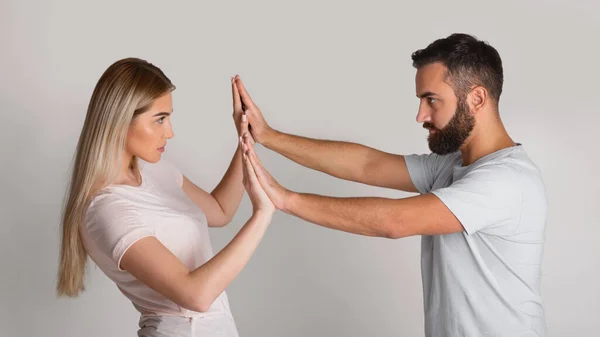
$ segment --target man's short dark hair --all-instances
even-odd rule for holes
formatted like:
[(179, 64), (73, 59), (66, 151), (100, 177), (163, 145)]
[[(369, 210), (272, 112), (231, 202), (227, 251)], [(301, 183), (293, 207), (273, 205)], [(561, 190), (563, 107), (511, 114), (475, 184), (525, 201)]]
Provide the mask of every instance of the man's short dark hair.
[(473, 87), (482, 86), (486, 88), (490, 97), (498, 104), (502, 90), (503, 82), (503, 71), (501, 58), (497, 50), (486, 42), (478, 40), (471, 35), (455, 33), (445, 38), (436, 40), (425, 48), (418, 50), (412, 54), (413, 66), (418, 69), (429, 64), (439, 62), (446, 66), (448, 70), (446, 78), (459, 98), (464, 99)]

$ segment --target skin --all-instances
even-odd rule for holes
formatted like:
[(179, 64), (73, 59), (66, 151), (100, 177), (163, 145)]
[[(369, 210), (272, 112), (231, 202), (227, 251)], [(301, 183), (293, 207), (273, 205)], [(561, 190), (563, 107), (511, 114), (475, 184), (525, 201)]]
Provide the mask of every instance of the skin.
[[(115, 183), (136, 186), (141, 185), (141, 177), (138, 172), (131, 169), (129, 164), (134, 155), (150, 163), (155, 163), (160, 160), (168, 140), (174, 136), (170, 117), (173, 112), (171, 92), (169, 92), (155, 100), (149, 109), (133, 120), (128, 132), (126, 146), (123, 155), (121, 173)], [(206, 214), (209, 227), (222, 227), (230, 222), (240, 203), (244, 188), (242, 184), (242, 164), (239, 147), (233, 157), (229, 167), (221, 181), (210, 194), (190, 181), (187, 177), (183, 176), (183, 190)], [(234, 110), (233, 116), (238, 134), (241, 135), (242, 129), (242, 112), (241, 107)]]
[[(243, 191), (247, 192), (253, 206), (253, 214), (228, 245), (203, 265), (193, 270), (189, 269), (156, 238), (152, 236), (140, 239), (127, 250), (121, 261), (121, 267), (146, 285), (182, 307), (194, 311), (205, 312), (245, 266), (260, 242), (271, 220), (275, 207), (260, 184), (248, 158), (241, 155), (241, 142), (223, 179), (211, 193), (206, 192), (185, 178), (182, 187), (186, 193), (207, 215), (209, 225), (218, 226), (229, 222), (239, 204)], [(172, 101), (170, 93), (155, 100), (149, 110), (139, 116), (130, 126), (123, 162), (129, 163), (133, 156), (137, 156), (148, 162), (158, 162), (163, 154), (159, 150), (173, 134), (169, 117), (172, 112)], [(234, 105), (233, 115), (238, 135), (248, 132), (248, 123), (242, 111), (242, 106), (236, 84), (232, 79), (232, 90)], [(124, 164), (120, 177), (114, 182), (136, 186), (140, 186), (139, 174)]]
[[(434, 235), (460, 232), (464, 230), (460, 222), (444, 204), (433, 194), (426, 194), (400, 199), (370, 197), (354, 198), (339, 198), (295, 192), (281, 186), (264, 167), (254, 151), (250, 137), (245, 137), (245, 149), (260, 182), (277, 209), (318, 225), (357, 234), (393, 238), (400, 238), (415, 235)], [(269, 126), (259, 108), (252, 100), (241, 80), (236, 80), (250, 125), (250, 130), (254, 140), (300, 164), (342, 179), (411, 192), (418, 192), (412, 182), (403, 156), (384, 152), (358, 144), (343, 142), (318, 140), (282, 133)], [(469, 114), (474, 118), (475, 124), (473, 129), (460, 147), (464, 165), (469, 165), (485, 155), (514, 145), (499, 117), (496, 103), (489, 98), (485, 87), (476, 86), (466, 95), (465, 102)], [(418, 69), (415, 80), (416, 94), (420, 101), (416, 119), (429, 129), (430, 137), (446, 127), (456, 112), (458, 99), (446, 78), (447, 67), (440, 63), (434, 63)]]

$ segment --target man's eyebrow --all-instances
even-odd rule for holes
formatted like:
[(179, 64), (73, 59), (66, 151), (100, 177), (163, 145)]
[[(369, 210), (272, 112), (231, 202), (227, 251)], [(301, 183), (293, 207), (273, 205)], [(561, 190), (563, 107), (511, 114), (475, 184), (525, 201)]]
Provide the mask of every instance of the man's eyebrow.
[(427, 91), (429, 92), (422, 93), (421, 95), (417, 95), (418, 98), (424, 98), (433, 96), (437, 96), (437, 94)]

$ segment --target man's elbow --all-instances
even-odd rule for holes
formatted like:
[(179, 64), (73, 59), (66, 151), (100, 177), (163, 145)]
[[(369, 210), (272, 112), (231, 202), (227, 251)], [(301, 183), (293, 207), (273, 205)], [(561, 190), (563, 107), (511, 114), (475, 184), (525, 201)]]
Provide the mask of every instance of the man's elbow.
[(407, 229), (405, 225), (404, 221), (395, 219), (397, 220), (392, 220), (387, 222), (384, 227), (382, 233), (383, 231), (383, 237), (390, 239), (398, 239), (410, 236), (411, 235)]

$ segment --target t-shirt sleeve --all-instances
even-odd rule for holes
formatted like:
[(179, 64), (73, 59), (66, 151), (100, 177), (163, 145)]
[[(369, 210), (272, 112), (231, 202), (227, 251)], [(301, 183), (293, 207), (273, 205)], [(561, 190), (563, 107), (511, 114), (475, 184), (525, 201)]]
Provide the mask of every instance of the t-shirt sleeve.
[(124, 200), (109, 195), (105, 196), (89, 207), (86, 217), (86, 222), (88, 238), (97, 248), (114, 262), (119, 270), (123, 270), (120, 266), (121, 259), (127, 250), (136, 242), (142, 238), (155, 235), (153, 230), (143, 223), (135, 207)]
[(522, 203), (522, 189), (521, 184), (513, 169), (505, 165), (491, 164), (476, 168), (469, 172), (449, 186), (432, 191), (449, 209), (461, 223), (469, 235), (482, 230), (504, 228), (500, 231), (508, 234), (516, 229), (520, 220)]
[(438, 176), (447, 164), (450, 163), (454, 154), (444, 155), (438, 155), (434, 153), (428, 154), (417, 154), (405, 155), (404, 157), (411, 180), (419, 192), (423, 194), (430, 192)]

